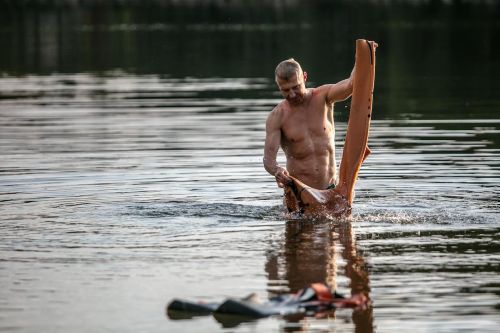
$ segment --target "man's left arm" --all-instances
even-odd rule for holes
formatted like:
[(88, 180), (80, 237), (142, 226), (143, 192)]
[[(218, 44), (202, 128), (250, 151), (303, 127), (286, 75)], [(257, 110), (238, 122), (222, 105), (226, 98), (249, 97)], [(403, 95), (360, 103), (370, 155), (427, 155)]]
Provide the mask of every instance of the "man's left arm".
[(343, 80), (337, 83), (328, 86), (327, 94), (326, 98), (328, 103), (332, 103), (345, 100), (351, 96), (353, 88), (353, 83), (354, 69), (353, 69), (349, 78)]

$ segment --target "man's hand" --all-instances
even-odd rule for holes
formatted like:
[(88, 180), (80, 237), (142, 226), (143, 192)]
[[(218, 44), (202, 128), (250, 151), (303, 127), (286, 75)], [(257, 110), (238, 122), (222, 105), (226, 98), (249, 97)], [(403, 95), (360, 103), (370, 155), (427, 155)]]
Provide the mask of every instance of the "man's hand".
[(285, 168), (281, 167), (278, 166), (276, 171), (275, 174), (276, 181), (278, 186), (281, 188), (285, 187), (291, 180), (291, 179), (288, 172)]

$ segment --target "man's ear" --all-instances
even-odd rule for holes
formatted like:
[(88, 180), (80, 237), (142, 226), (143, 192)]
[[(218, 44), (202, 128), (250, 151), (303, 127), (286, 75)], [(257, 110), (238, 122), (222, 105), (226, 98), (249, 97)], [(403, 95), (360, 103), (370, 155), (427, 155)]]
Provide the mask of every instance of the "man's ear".
[(304, 71), (303, 74), (304, 82), (307, 82), (308, 75), (306, 71)]

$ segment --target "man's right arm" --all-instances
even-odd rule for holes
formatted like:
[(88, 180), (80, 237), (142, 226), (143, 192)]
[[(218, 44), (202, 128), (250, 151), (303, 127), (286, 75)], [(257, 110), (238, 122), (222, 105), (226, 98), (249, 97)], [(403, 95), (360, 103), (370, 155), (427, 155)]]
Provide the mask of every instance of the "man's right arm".
[(278, 186), (283, 187), (290, 180), (286, 169), (278, 165), (277, 160), (277, 155), (281, 142), (281, 115), (277, 106), (269, 115), (266, 122), (266, 135), (264, 153), (263, 161), (264, 167), (269, 174), (275, 176)]

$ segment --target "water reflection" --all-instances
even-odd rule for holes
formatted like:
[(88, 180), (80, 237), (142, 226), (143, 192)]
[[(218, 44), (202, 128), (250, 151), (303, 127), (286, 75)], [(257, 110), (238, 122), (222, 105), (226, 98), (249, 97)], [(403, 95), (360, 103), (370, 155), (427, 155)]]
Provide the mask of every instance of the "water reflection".
[[(357, 248), (354, 233), (351, 222), (347, 221), (336, 223), (326, 221), (313, 223), (305, 220), (292, 220), (287, 221), (283, 239), (276, 244), (272, 244), (267, 256), (265, 270), (268, 276), (268, 288), (271, 293), (287, 290), (294, 293), (312, 283), (324, 282), (339, 291), (339, 280), (345, 277), (349, 280), (348, 285), (351, 294), (363, 293), (369, 297), (370, 287), (369, 272), (361, 251)], [(352, 314), (352, 322), (354, 323), (356, 332), (373, 332), (373, 309), (370, 304), (367, 308), (354, 310)], [(331, 312), (328, 317), (335, 318), (335, 312)], [(344, 272), (338, 275), (342, 267)]]
[[(498, 326), (491, 318), (498, 318), (498, 198), (500, 194), (499, 119), (456, 117), (436, 121), (432, 115), (419, 119), (374, 119), (370, 142), (375, 152), (361, 169), (352, 234), (351, 225), (310, 224), (300, 221), (283, 222), (277, 210), (282, 196), (261, 166), (265, 118), (277, 102), (266, 93), (276, 88), (271, 79), (250, 77), (230, 78), (180, 78), (158, 75), (134, 75), (116, 72), (105, 75), (80, 74), (36, 75), (0, 78), (0, 138), (2, 186), (0, 193), (4, 240), (0, 273), (5, 307), (21, 309), (2, 321), (2, 327), (45, 327), (44, 331), (54, 331), (54, 324), (69, 331), (93, 330), (112, 321), (117, 330), (128, 330), (136, 315), (149, 320), (139, 330), (154, 331), (164, 329), (165, 321), (158, 311), (170, 297), (219, 300), (230, 296), (241, 296), (268, 288), (270, 292), (295, 291), (314, 281), (327, 281), (345, 295), (356, 291), (369, 292), (375, 308), (360, 312), (336, 311), (334, 320), (288, 321), (286, 330), (314, 324), (318, 331), (353, 331), (372, 331), (375, 325), (382, 331), (401, 332), (409, 323), (420, 332), (439, 321), (443, 332), (460, 328), (474, 330), (479, 324), (495, 333)], [(167, 332), (221, 332), (220, 326), (210, 316), (202, 330), (199, 322), (169, 321)], [(259, 332), (276, 332), (283, 324), (280, 319), (271, 318), (241, 325), (233, 331), (243, 332), (251, 325)], [(93, 319), (73, 328), (75, 316)], [(340, 139), (346, 125), (339, 120), (337, 134)], [(74, 280), (60, 274), (61, 264), (69, 275), (80, 277)], [(102, 307), (96, 309), (95, 298), (100, 298)], [(66, 307), (69, 298), (79, 305)], [(496, 110), (485, 103), (485, 113)], [(40, 267), (47, 273), (39, 281)], [(45, 313), (62, 313), (57, 319)], [(420, 98), (425, 92), (414, 90)], [(369, 277), (365, 262), (370, 262)], [(123, 299), (124, 289), (130, 297)], [(335, 328), (324, 326), (334, 322)]]

